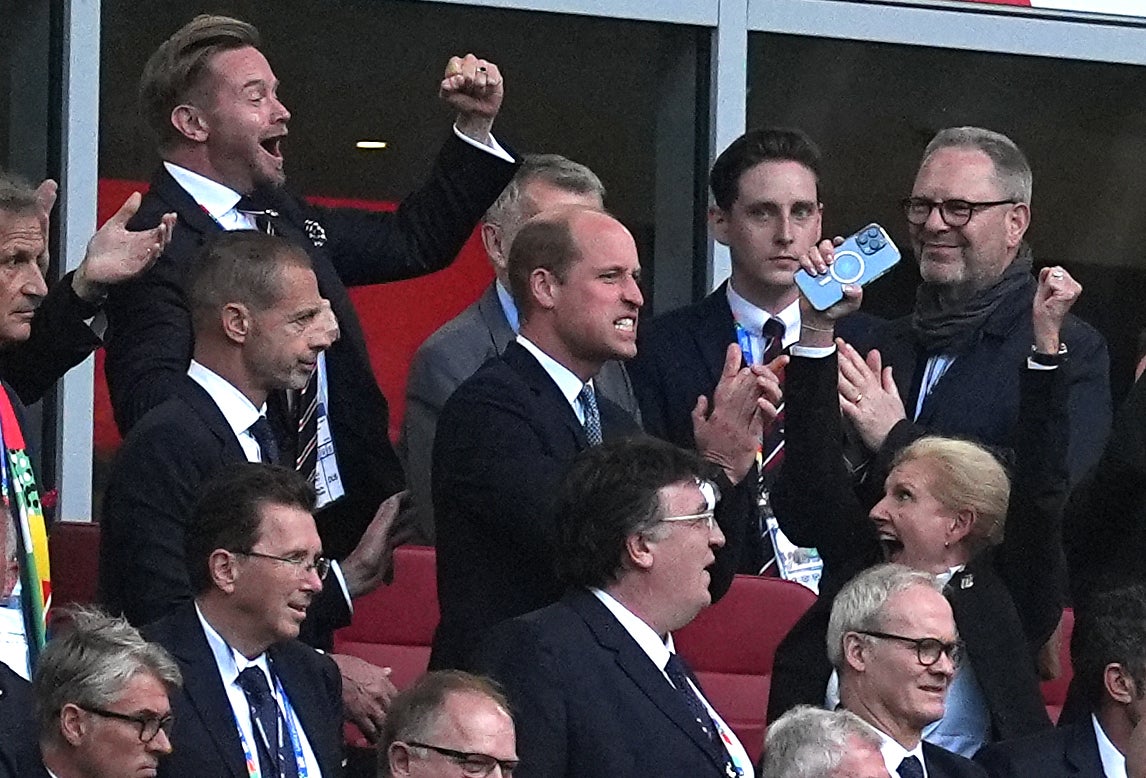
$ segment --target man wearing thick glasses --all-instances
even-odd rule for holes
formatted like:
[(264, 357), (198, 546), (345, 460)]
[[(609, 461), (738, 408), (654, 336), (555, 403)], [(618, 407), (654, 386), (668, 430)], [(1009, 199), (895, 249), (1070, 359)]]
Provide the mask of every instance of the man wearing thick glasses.
[(496, 685), (484, 678), (457, 671), (435, 671), (427, 674), (395, 698), (380, 737), (378, 749), (378, 778), (511, 778), (518, 765), (514, 725), (508, 702)]
[(71, 631), (49, 643), (40, 659), (34, 679), (34, 690), (39, 718), (41, 765), (20, 765), (16, 776), (63, 778), (111, 778), (156, 776), (160, 759), (172, 751), (171, 734), (174, 720), (169, 699), (181, 685), (181, 672), (172, 657), (158, 645), (146, 642), (123, 618), (111, 618), (97, 611), (78, 610), (71, 616)]
[[(858, 432), (865, 450), (855, 458), (874, 464), (866, 478), (876, 500), (894, 453), (925, 433), (964, 437), (995, 447), (1013, 448), (1018, 416), (1020, 366), (1029, 355), (1034, 336), (1031, 313), (1036, 283), (1032, 273), (1034, 256), (1025, 236), (1032, 219), (1032, 171), (1022, 151), (1007, 136), (975, 126), (942, 129), (926, 147), (910, 196), (901, 202), (922, 280), (912, 313), (873, 330), (841, 353), (841, 393), (863, 400), (843, 407)], [(1072, 484), (1097, 461), (1111, 423), (1107, 346), (1100, 334), (1073, 314), (1065, 320), (1061, 334), (1062, 350), (1070, 353), (1070, 407), (1069, 464)], [(1046, 245), (1040, 264), (1068, 264), (1075, 258), (1056, 254), (1054, 245)]]
[(934, 575), (900, 565), (891, 564), (874, 567), (857, 576), (835, 597), (827, 634), (829, 656), (840, 678), (840, 706), (860, 716), (882, 739), (881, 749), (888, 772), (900, 778), (949, 778), (984, 776), (983, 770), (968, 759), (922, 740), (923, 727), (943, 717), (948, 690), (955, 675), (962, 650), (951, 609)]
[(176, 607), (168, 616), (144, 629), (146, 635), (173, 653), (184, 676), (184, 692), (174, 697), (176, 753), (161, 767), (160, 775), (186, 777), (258, 774), (268, 778), (310, 778), (341, 775), (341, 679), (334, 661), (297, 640), (299, 628), (330, 567), (324, 555), (313, 517), (316, 493), (303, 477), (291, 469), (258, 463), (242, 463), (205, 485), (188, 531), (187, 560), (195, 601)]

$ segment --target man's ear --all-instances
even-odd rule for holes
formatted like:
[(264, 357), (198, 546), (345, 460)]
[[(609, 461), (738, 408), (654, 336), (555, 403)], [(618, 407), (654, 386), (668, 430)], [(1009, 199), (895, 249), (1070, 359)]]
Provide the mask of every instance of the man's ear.
[(223, 308), (221, 314), (221, 322), (224, 333), (227, 338), (235, 343), (240, 344), (244, 343), (249, 334), (251, 323), (250, 311), (244, 303), (227, 303)]
[(1006, 218), (1007, 240), (1007, 248), (1015, 248), (1020, 244), (1030, 224), (1031, 215), (1029, 205), (1025, 203), (1020, 203), (1012, 206)]
[(1129, 705), (1139, 697), (1136, 682), (1120, 663), (1110, 663), (1104, 668), (1103, 679), (1106, 694), (1116, 702), (1125, 705)]
[(715, 240), (719, 243), (726, 246), (729, 244), (728, 233), (729, 226), (727, 216), (724, 210), (714, 204), (709, 207), (708, 212), (708, 219), (710, 230)]
[(391, 774), (397, 778), (410, 775), (410, 756), (408, 748), (403, 744), (396, 742), (390, 745), (387, 754)]
[(172, 111), (170, 119), (172, 125), (185, 139), (198, 143), (205, 143), (209, 137), (209, 126), (205, 117), (197, 107), (189, 104), (182, 104), (175, 107)]
[(862, 636), (854, 632), (846, 632), (842, 639), (843, 658), (845, 663), (856, 672), (862, 672), (866, 669), (867, 655), (869, 644)]
[(229, 594), (233, 592), (238, 575), (238, 571), (235, 564), (235, 554), (223, 549), (215, 549), (208, 558), (208, 570), (211, 578), (216, 587), (225, 593)]
[(652, 543), (644, 533), (638, 533), (627, 536), (625, 544), (627, 562), (635, 569), (642, 570), (652, 568), (654, 561), (654, 557)]
[(73, 703), (66, 703), (60, 711), (58, 723), (61, 736), (72, 746), (78, 746), (83, 739), (87, 726), (83, 710)]
[(503, 239), (503, 231), (499, 225), (489, 222), (482, 222), (480, 228), (482, 242), (488, 257), (496, 272), (499, 276), (504, 274), (507, 261)]
[(555, 307), (561, 286), (559, 279), (548, 268), (535, 268), (529, 276), (531, 294), (538, 309), (550, 310)]

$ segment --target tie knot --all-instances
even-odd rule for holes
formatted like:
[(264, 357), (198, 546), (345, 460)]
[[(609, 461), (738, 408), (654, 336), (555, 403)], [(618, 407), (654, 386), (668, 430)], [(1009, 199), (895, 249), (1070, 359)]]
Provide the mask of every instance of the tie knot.
[(248, 213), (262, 212), (266, 210), (249, 195), (242, 195), (234, 207), (237, 211)]
[(900, 778), (924, 778), (924, 771), (921, 763), (917, 757), (913, 755), (907, 755), (900, 763), (897, 769)]
[(270, 698), (270, 688), (265, 674), (259, 667), (251, 665), (238, 674), (237, 683), (250, 698), (256, 701), (262, 701)]
[(778, 339), (782, 341), (786, 328), (784, 324), (778, 319), (773, 317), (766, 320), (762, 327), (762, 334), (765, 339)]

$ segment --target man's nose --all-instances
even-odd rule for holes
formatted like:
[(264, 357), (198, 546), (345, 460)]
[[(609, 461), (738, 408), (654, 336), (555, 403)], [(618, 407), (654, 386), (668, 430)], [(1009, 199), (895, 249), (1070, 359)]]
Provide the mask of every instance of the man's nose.
[(48, 290), (44, 276), (38, 265), (30, 262), (27, 266), (27, 276), (21, 288), (21, 290), (24, 295), (38, 300), (46, 296)]
[(774, 241), (779, 244), (783, 245), (787, 245), (793, 242), (792, 227), (790, 214), (781, 214), (778, 218), (774, 235)]
[(168, 754), (172, 752), (173, 748), (170, 740), (166, 732), (161, 728), (152, 739), (147, 744), (149, 750), (156, 751), (163, 754)]

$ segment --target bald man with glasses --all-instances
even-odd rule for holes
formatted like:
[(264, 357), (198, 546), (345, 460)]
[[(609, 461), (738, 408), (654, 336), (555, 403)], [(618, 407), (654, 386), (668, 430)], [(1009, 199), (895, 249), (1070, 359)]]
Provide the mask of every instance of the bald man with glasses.
[[(942, 129), (926, 148), (910, 194), (902, 204), (922, 280), (912, 313), (875, 328), (841, 350), (841, 393), (863, 400), (842, 405), (863, 445), (848, 458), (868, 465), (864, 478), (874, 505), (896, 452), (926, 433), (967, 438), (996, 448), (1013, 449), (1018, 418), (1020, 370), (1025, 366), (1035, 335), (1031, 313), (1036, 286), (1033, 251), (1024, 238), (1031, 221), (1032, 171), (1022, 151), (1006, 135), (973, 126)], [(1060, 358), (1070, 375), (1069, 469), (1073, 485), (1097, 462), (1111, 424), (1109, 361), (1105, 341), (1097, 331), (1073, 315), (1067, 317), (1061, 332)], [(1068, 265), (1072, 257), (1053, 256), (1049, 246), (1047, 262)]]

